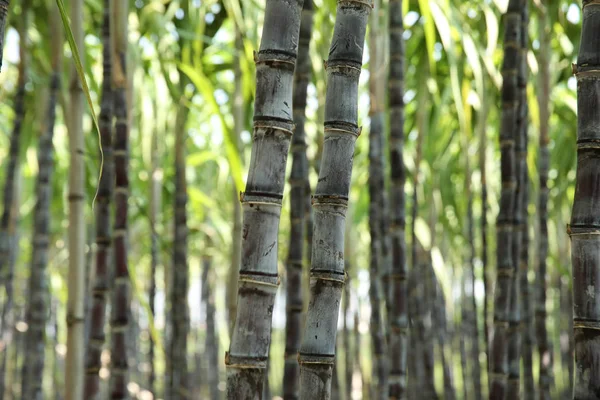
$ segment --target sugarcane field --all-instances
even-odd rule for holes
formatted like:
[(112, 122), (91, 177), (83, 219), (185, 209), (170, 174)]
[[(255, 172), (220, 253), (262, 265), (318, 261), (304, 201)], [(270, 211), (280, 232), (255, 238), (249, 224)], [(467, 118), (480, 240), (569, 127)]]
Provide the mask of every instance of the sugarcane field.
[(542, 400), (600, 400), (600, 0), (0, 0), (0, 400)]

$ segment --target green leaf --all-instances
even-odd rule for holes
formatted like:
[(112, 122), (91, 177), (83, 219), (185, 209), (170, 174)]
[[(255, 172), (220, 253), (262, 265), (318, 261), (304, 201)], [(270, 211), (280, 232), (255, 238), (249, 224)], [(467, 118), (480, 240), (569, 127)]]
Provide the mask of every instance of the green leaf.
[(214, 94), (215, 90), (214, 86), (210, 80), (204, 74), (200, 69), (194, 68), (188, 64), (179, 64), (179, 68), (191, 80), (203, 97), (207, 105), (211, 110), (211, 114), (216, 116), (220, 119), (224, 137), (226, 156), (229, 163), (231, 174), (237, 189), (241, 191), (244, 186), (242, 175), (242, 165), (238, 149), (233, 134), (232, 130), (229, 126), (221, 109), (217, 102)]
[(424, 19), (424, 28), (428, 57), (431, 73), (433, 75), (435, 75), (435, 68), (436, 64), (434, 58), (434, 47), (436, 39), (435, 27), (431, 12), (430, 4), (429, 0), (419, 0), (419, 5), (422, 15)]
[[(99, 183), (103, 171), (104, 157), (98, 121), (94, 108), (90, 93), (89, 87), (87, 83), (83, 67), (73, 34), (69, 24), (69, 19), (64, 4), (62, 0), (56, 0), (56, 1), (69, 45), (73, 56), (77, 73), (90, 110), (94, 126), (96, 130), (98, 138), (98, 145), (101, 157), (98, 181)], [(98, 193), (97, 190), (92, 203), (92, 210), (94, 207), (95, 201)]]
[(209, 161), (217, 161), (218, 159), (217, 155), (212, 151), (206, 150), (187, 155), (186, 165), (192, 167), (196, 167), (205, 163)]

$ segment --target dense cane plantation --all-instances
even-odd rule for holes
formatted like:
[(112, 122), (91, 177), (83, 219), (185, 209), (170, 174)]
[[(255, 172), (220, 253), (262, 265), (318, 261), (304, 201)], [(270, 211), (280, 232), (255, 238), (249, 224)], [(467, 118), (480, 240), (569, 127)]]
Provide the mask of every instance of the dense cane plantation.
[(0, 0), (0, 400), (98, 400), (102, 399), (175, 400), (439, 400), (600, 400), (600, 0)]

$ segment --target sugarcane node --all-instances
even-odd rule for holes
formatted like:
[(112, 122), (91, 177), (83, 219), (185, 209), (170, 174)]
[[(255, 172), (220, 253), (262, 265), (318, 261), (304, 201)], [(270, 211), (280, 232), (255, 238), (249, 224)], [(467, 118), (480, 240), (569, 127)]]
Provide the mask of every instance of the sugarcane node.
[(66, 319), (67, 326), (72, 326), (77, 323), (81, 323), (85, 321), (85, 318), (83, 317), (74, 316), (73, 314), (67, 314)]
[(588, 149), (600, 149), (600, 142), (596, 141), (589, 141), (585, 140), (587, 141), (578, 141), (577, 143), (577, 147), (579, 150)]
[(248, 357), (233, 356), (228, 352), (226, 352), (225, 360), (225, 364), (227, 368), (248, 369), (266, 369), (267, 361), (267, 357), (263, 357), (259, 356), (255, 357), (250, 356)]
[(286, 307), (286, 311), (293, 312), (294, 312), (298, 313), (303, 311), (303, 306), (301, 305), (289, 305), (287, 306)]
[(573, 319), (573, 328), (576, 329), (585, 329), (596, 330), (600, 330), (600, 321), (592, 320)]
[(588, 70), (579, 72), (579, 71), (575, 73), (575, 76), (578, 81), (581, 80), (598, 80), (600, 77), (600, 70), (596, 69), (592, 69), (594, 70)]
[(324, 128), (324, 133), (334, 132), (352, 135), (357, 137), (360, 136), (360, 129), (362, 128), (359, 128), (355, 131), (350, 130), (341, 128), (327, 127)]
[(300, 351), (298, 353), (298, 360), (299, 364), (306, 364), (329, 365), (334, 365), (335, 361), (335, 355), (314, 354), (310, 353), (304, 353)]
[(255, 62), (256, 65), (264, 64), (267, 65), (274, 67), (283, 66), (287, 66), (287, 67), (291, 66), (292, 69), (295, 68), (295, 60), (293, 59), (289, 60), (284, 58), (278, 58), (274, 57), (272, 58), (261, 58), (259, 57)]

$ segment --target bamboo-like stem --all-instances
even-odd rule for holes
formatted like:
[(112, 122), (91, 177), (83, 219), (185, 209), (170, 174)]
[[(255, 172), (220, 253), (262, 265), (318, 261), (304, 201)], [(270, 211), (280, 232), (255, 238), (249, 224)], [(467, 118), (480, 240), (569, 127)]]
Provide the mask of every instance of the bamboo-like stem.
[(390, 349), (389, 398), (398, 400), (406, 398), (408, 330), (407, 299), (407, 276), (405, 230), (406, 223), (405, 208), (405, 189), (406, 175), (403, 156), (404, 136), (404, 51), (402, 0), (391, 0), (389, 4), (389, 30), (390, 62), (388, 86), (389, 90), (390, 128), (390, 153), (391, 175), (390, 207), (391, 221), (390, 233), (392, 244), (392, 269), (389, 279), (390, 283), (389, 306), (389, 341)]
[(293, 127), (292, 104), (293, 80), (298, 48), (301, 17), (302, 0), (267, 0), (265, 18), (260, 49), (256, 57), (257, 89), (255, 103), (253, 146), (246, 190), (241, 197), (243, 205), (243, 221), (242, 260), (240, 268), (236, 319), (229, 351), (226, 355), (227, 375), (227, 394), (229, 398), (258, 399), (262, 397), (263, 384), (270, 343), (272, 311), (279, 280), (277, 269), (278, 228), (280, 217), (287, 158)]
[(291, 188), (291, 231), (288, 258), (286, 268), (287, 277), (286, 294), (286, 325), (285, 364), (283, 380), (284, 400), (297, 400), (299, 393), (299, 367), (297, 359), (297, 354), (300, 346), (302, 322), (302, 314), (304, 310), (304, 298), (302, 289), (304, 258), (304, 246), (306, 222), (306, 202), (309, 195), (307, 181), (309, 165), (306, 151), (307, 147), (304, 127), (307, 98), (307, 88), (311, 74), (311, 64), (309, 54), (309, 47), (312, 30), (313, 7), (312, 0), (305, 0), (302, 11), (299, 40), (298, 58), (294, 81), (293, 115), (296, 127), (292, 138), (291, 149), (293, 159), (289, 181)]
[(166, 397), (173, 400), (189, 398), (188, 390), (189, 390), (187, 374), (187, 337), (189, 330), (189, 314), (187, 301), (188, 283), (187, 240), (188, 229), (187, 224), (187, 185), (185, 169), (185, 151), (186, 125), (188, 109), (180, 105), (177, 112), (175, 127), (175, 178), (174, 227), (174, 244), (172, 278), (169, 297), (171, 310), (170, 315), (171, 332), (169, 344), (169, 361), (167, 367), (167, 376)]
[(8, 12), (8, 8), (10, 4), (9, 0), (0, 0), (0, 72), (2, 66), (3, 56), (4, 38)]
[(549, 191), (547, 182), (550, 162), (550, 156), (548, 147), (549, 141), (550, 101), (550, 53), (551, 49), (550, 38), (550, 25), (547, 8), (542, 5), (539, 10), (540, 19), (539, 26), (540, 43), (539, 60), (539, 86), (538, 103), (540, 126), (538, 166), (539, 180), (538, 215), (539, 226), (538, 249), (538, 265), (536, 277), (535, 316), (536, 338), (539, 356), (539, 400), (551, 400), (550, 389), (552, 383), (550, 365), (551, 357), (551, 350), (548, 343), (546, 298), (547, 284), (548, 228), (548, 203)]
[(202, 293), (203, 301), (205, 305), (206, 320), (205, 356), (207, 360), (208, 367), (207, 372), (207, 380), (211, 400), (218, 400), (220, 397), (220, 392), (218, 388), (219, 378), (219, 362), (218, 358), (219, 350), (215, 322), (215, 297), (213, 293), (214, 277), (214, 272), (212, 264), (212, 257), (206, 254), (202, 260)]
[(373, 367), (372, 392), (374, 399), (386, 399), (388, 395), (387, 377), (388, 373), (387, 343), (384, 330), (385, 326), (383, 313), (386, 297), (383, 288), (383, 278), (386, 273), (383, 247), (386, 236), (382, 228), (386, 213), (383, 208), (385, 184), (384, 179), (384, 140), (383, 135), (385, 94), (383, 90), (384, 86), (385, 70), (382, 58), (381, 37), (379, 33), (380, 17), (380, 0), (375, 0), (373, 4), (373, 11), (370, 16), (369, 44), (370, 64), (369, 86), (370, 98), (369, 165), (369, 177), (368, 181), (369, 197), (369, 230), (371, 238), (370, 245), (370, 281), (369, 298), (371, 306), (371, 314), (369, 327), (371, 335)]
[(506, 394), (508, 373), (508, 341), (510, 300), (516, 292), (512, 287), (515, 274), (513, 247), (513, 226), (516, 197), (515, 192), (517, 181), (515, 162), (515, 144), (514, 133), (517, 127), (518, 102), (517, 78), (519, 67), (520, 49), (522, 0), (510, 0), (507, 11), (505, 15), (504, 58), (502, 69), (503, 80), (502, 99), (503, 103), (500, 132), (501, 160), (501, 171), (502, 187), (500, 201), (500, 208), (496, 223), (497, 239), (497, 274), (494, 307), (494, 330), (491, 347), (489, 380), (490, 384), (489, 400), (504, 399)]
[[(65, 396), (67, 400), (77, 400), (82, 398), (83, 392), (83, 382), (85, 367), (85, 321), (86, 280), (85, 255), (86, 233), (84, 209), (85, 203), (85, 181), (83, 119), (83, 91), (74, 64), (71, 70), (69, 86), (70, 103), (69, 118), (69, 157), (70, 161), (69, 172), (69, 232), (68, 236), (69, 258), (68, 282), (67, 321), (67, 348)], [(76, 46), (84, 54), (83, 7), (83, 0), (72, 0), (71, 5), (71, 28)]]
[(130, 288), (130, 280), (128, 268), (128, 220), (129, 180), (128, 174), (129, 156), (129, 123), (127, 99), (127, 55), (128, 41), (127, 37), (128, 27), (128, 3), (117, 0), (113, 0), (112, 4), (113, 40), (113, 67), (112, 71), (114, 94), (113, 100), (115, 123), (114, 127), (115, 205), (114, 233), (113, 238), (114, 260), (114, 277), (112, 299), (111, 336), (110, 399), (126, 399), (129, 395), (127, 385), (129, 383), (128, 344), (131, 299)]
[(597, 234), (600, 228), (600, 199), (597, 188), (600, 180), (600, 151), (597, 143), (600, 139), (600, 114), (598, 113), (597, 100), (600, 95), (600, 43), (597, 39), (597, 28), (600, 23), (600, 4), (591, 0), (583, 0), (583, 8), (581, 41), (576, 69), (578, 99), (577, 172), (575, 192), (570, 227), (573, 280), (573, 314), (575, 349), (575, 375), (573, 399), (578, 400), (598, 398), (600, 391), (600, 348), (598, 344), (600, 337), (600, 285), (597, 278), (600, 265), (600, 235)]
[[(527, 99), (527, 86), (528, 74), (527, 53), (529, 41), (529, 36), (527, 31), (529, 16), (528, 0), (524, 0), (521, 5), (520, 31), (517, 80), (517, 91), (518, 111), (516, 125), (514, 132), (515, 150), (515, 174), (517, 181), (513, 215), (512, 258), (514, 274), (512, 276), (512, 281), (510, 301), (508, 340), (508, 374), (507, 398), (514, 398), (519, 396), (521, 389), (521, 361), (523, 350), (523, 310), (528, 308), (522, 295), (527, 290), (527, 260), (522, 260), (524, 250), (528, 256), (528, 251), (524, 236), (528, 234), (528, 218), (526, 198), (526, 181), (528, 180), (527, 157), (528, 108)], [(531, 370), (531, 360), (524, 359), (525, 372), (527, 372), (528, 363)], [(521, 276), (525, 273), (525, 279)], [(522, 287), (525, 282), (526, 288)]]
[(112, 48), (110, 28), (110, 0), (104, 0), (102, 37), (103, 45), (103, 76), (101, 108), (99, 118), (99, 124), (104, 160), (103, 174), (98, 185), (98, 193), (96, 201), (96, 271), (92, 287), (92, 301), (89, 319), (89, 339), (87, 345), (85, 367), (84, 398), (89, 399), (100, 399), (100, 386), (99, 373), (101, 366), (101, 355), (105, 341), (105, 333), (106, 306), (107, 296), (110, 288), (111, 274), (110, 260), (112, 237), (110, 205), (112, 201), (114, 180), (114, 167), (112, 142), (113, 122), (112, 62)]
[[(345, 279), (344, 249), (345, 224), (355, 144), (360, 132), (358, 125), (358, 85), (361, 68), (367, 21), (371, 7), (369, 3), (339, 0), (335, 26), (328, 60), (326, 66), (328, 80), (325, 108), (323, 157), (319, 169), (319, 180), (313, 197), (314, 231), (311, 264), (310, 298), (301, 348), (299, 352), (300, 372), (300, 398), (306, 400), (326, 399), (330, 396), (340, 302)], [(343, 42), (344, 46), (337, 45)]]
[(25, 0), (21, 9), (23, 13), (19, 34), (21, 43), (19, 47), (20, 57), (17, 86), (13, 105), (14, 113), (13, 127), (10, 138), (10, 142), (3, 193), (3, 209), (0, 221), (0, 286), (4, 286), (5, 294), (0, 324), (0, 337), (4, 345), (0, 352), (0, 400), (2, 400), (5, 392), (7, 371), (6, 371), (9, 343), (13, 336), (12, 332), (15, 320), (13, 306), (14, 287), (13, 283), (14, 275), (14, 246), (18, 207), (16, 207), (18, 174), (19, 170), (19, 158), (23, 120), (25, 116), (25, 85), (27, 81), (28, 63), (28, 44), (27, 32), (29, 19), (28, 14), (29, 2)]
[(62, 37), (60, 20), (54, 7), (51, 16), (51, 28), (53, 32), (52, 49), (53, 56), (46, 124), (38, 142), (38, 175), (36, 181), (36, 204), (34, 210), (34, 231), (32, 241), (32, 254), (26, 310), (26, 321), (28, 325), (28, 329), (25, 334), (25, 342), (26, 348), (22, 379), (22, 398), (35, 399), (43, 397), (43, 390), (42, 386), (45, 361), (46, 326), (51, 308), (47, 274), (48, 257), (50, 216), (50, 203), (52, 196), (52, 181), (54, 166), (53, 141), (57, 99), (60, 87)]

